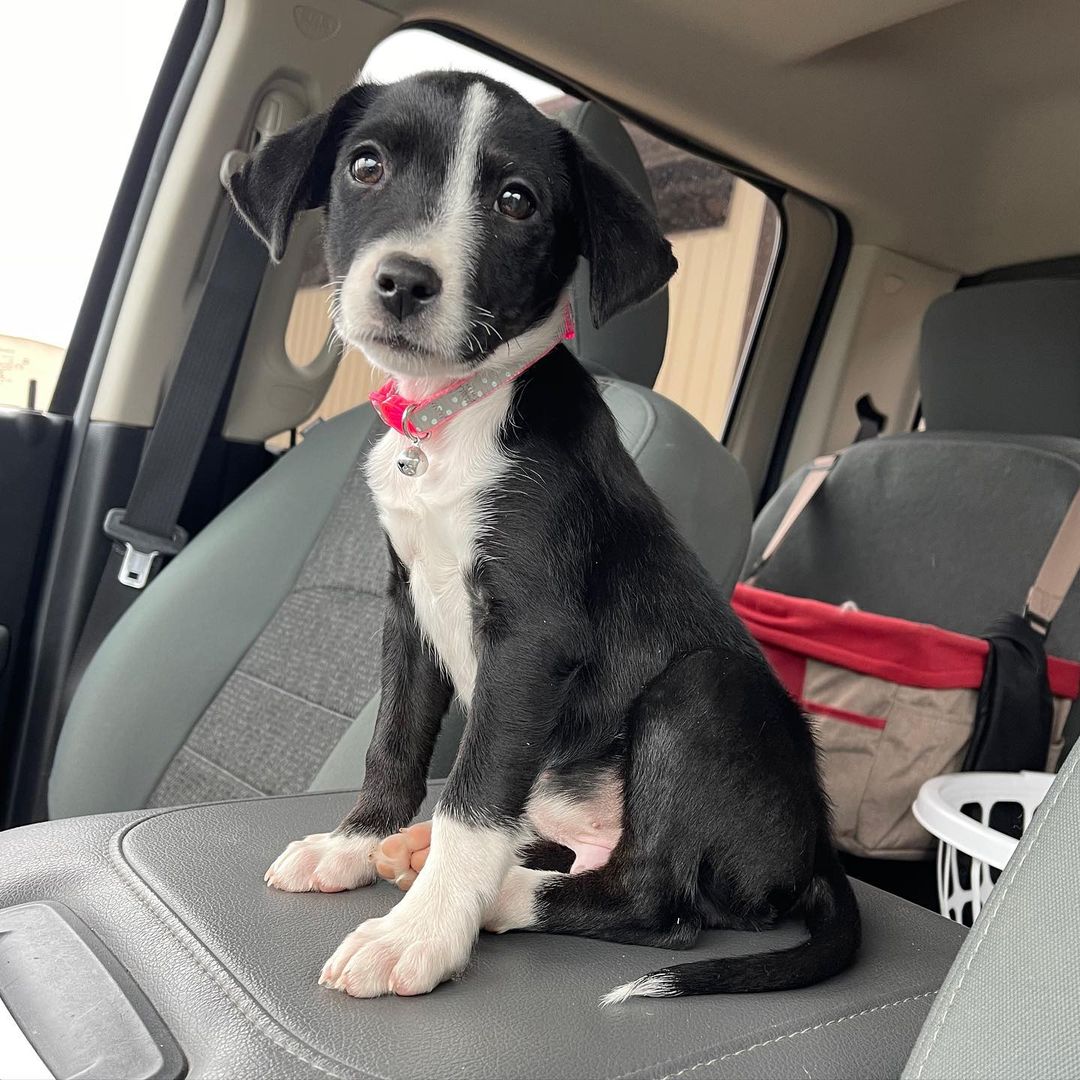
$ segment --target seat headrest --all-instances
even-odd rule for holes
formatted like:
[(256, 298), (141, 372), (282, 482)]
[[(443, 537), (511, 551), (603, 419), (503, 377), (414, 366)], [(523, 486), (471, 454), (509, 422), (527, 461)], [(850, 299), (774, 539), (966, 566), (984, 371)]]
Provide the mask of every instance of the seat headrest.
[(928, 309), (923, 322), (919, 356), (923, 414), (929, 431), (959, 430), (1080, 437), (1080, 280), (1057, 279), (1002, 283), (962, 289), (937, 299)]
[[(650, 299), (614, 317), (598, 330), (589, 318), (589, 265), (581, 259), (571, 286), (572, 301), (577, 317), (576, 339), (570, 347), (586, 366), (652, 388), (663, 361), (667, 337), (668, 299), (666, 287)], [(634, 143), (616, 115), (596, 102), (585, 102), (575, 106), (559, 116), (560, 121), (591, 148), (596, 157), (619, 175), (651, 209), (655, 207), (648, 176)]]

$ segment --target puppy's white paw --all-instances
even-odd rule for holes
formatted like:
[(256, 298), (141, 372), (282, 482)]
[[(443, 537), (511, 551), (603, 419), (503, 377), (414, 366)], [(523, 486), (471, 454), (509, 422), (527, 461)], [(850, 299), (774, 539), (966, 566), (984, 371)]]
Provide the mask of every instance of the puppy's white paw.
[(430, 927), (422, 928), (411, 920), (399, 923), (388, 916), (367, 921), (346, 937), (325, 965), (319, 980), (321, 985), (342, 991), (354, 997), (369, 998), (390, 994), (413, 996), (429, 992), (442, 982), (460, 973), (468, 963), (472, 946), (472, 937), (436, 932)]
[(291, 842), (265, 873), (264, 879), (270, 886), (287, 892), (337, 892), (354, 889), (372, 883), (376, 877), (374, 857), (380, 838), (371, 836), (352, 836), (334, 833), (311, 834), (301, 840)]

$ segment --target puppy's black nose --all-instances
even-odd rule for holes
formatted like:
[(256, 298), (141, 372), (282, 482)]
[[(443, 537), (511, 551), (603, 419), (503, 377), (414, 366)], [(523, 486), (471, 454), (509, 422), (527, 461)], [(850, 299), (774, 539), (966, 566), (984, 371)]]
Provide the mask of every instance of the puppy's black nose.
[(396, 319), (404, 320), (437, 297), (442, 287), (441, 278), (429, 264), (402, 254), (393, 254), (384, 258), (379, 264), (375, 273), (375, 287), (383, 305)]

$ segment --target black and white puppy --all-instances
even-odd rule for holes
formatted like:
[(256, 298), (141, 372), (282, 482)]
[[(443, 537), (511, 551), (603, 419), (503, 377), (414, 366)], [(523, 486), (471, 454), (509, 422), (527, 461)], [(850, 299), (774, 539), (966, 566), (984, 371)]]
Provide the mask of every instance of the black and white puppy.
[[(662, 288), (677, 264), (646, 206), (570, 134), (504, 85), (474, 74), (430, 73), (387, 86), (358, 85), (326, 110), (262, 146), (231, 182), (236, 207), (279, 259), (296, 213), (325, 206), (326, 257), (335, 285), (335, 318), (340, 334), (391, 375), (399, 401), (442, 406), (442, 423), (386, 432), (366, 465), (389, 543), (391, 564), (384, 628), (381, 704), (358, 803), (338, 829), (291, 843), (266, 874), (270, 884), (288, 891), (352, 889), (374, 880), (373, 854), (382, 838), (408, 824), (419, 808), (437, 730), (453, 694), (468, 712), (461, 748), (434, 815), (430, 856), (416, 883), (391, 913), (350, 933), (324, 967), (321, 982), (359, 997), (427, 992), (465, 967), (479, 930), (536, 930), (677, 948), (690, 946), (704, 927), (759, 929), (799, 912), (810, 928), (807, 942), (783, 951), (673, 966), (620, 987), (607, 998), (786, 989), (814, 983), (848, 966), (861, 935), (855, 898), (835, 856), (809, 727), (625, 451), (594, 380), (563, 345), (567, 285), (581, 255), (591, 266), (591, 316), (597, 325)], [(575, 873), (529, 869), (521, 855), (540, 836), (575, 850)]]

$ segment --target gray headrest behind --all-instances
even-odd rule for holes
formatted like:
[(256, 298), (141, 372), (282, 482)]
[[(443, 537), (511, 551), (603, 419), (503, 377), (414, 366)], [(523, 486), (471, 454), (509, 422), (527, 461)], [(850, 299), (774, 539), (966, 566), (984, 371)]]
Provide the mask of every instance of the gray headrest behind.
[(929, 431), (975, 431), (1080, 437), (1080, 280), (1056, 279), (994, 284), (963, 289), (939, 298), (929, 307), (923, 322), (919, 356), (923, 414)]
[[(649, 300), (611, 319), (600, 330), (593, 326), (589, 313), (589, 266), (582, 259), (572, 283), (572, 302), (577, 319), (576, 338), (570, 347), (586, 366), (652, 388), (664, 358), (668, 321), (668, 297), (666, 287)], [(615, 114), (594, 102), (583, 102), (558, 117), (571, 132), (588, 144), (596, 157), (618, 173), (648, 206), (655, 207), (647, 174), (633, 142)]]

